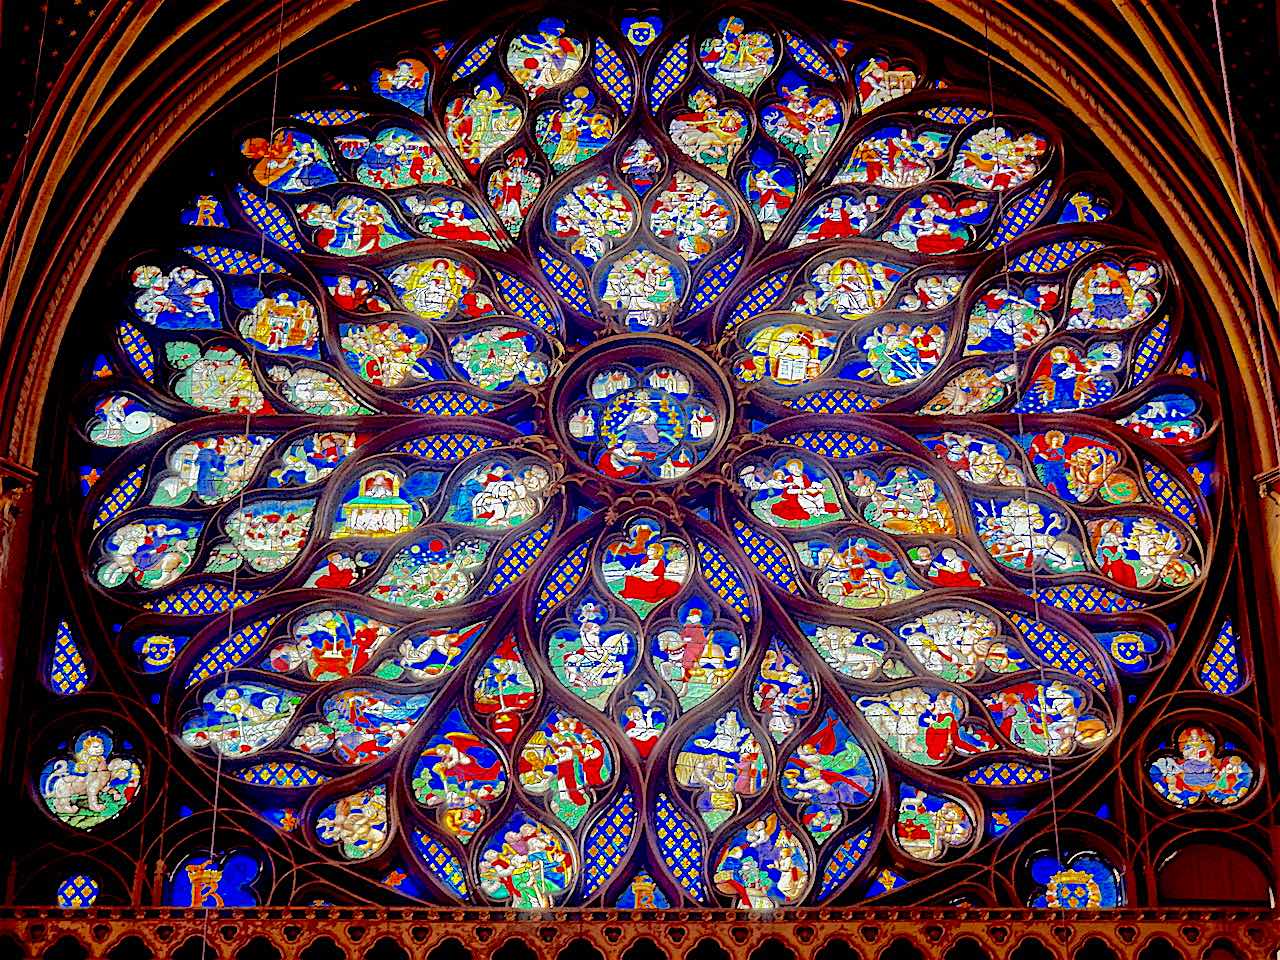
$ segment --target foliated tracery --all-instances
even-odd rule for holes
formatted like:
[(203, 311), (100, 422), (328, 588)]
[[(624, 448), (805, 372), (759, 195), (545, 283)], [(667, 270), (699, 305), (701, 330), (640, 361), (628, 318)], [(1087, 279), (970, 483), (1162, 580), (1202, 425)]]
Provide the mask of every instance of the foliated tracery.
[[(1085, 172), (1046, 118), (1009, 111), (876, 40), (819, 38), (781, 14), (747, 9), (696, 19), (540, 14), (373, 65), (364, 84), (308, 105), (243, 139), (227, 167), (228, 187), (199, 195), (180, 216), (188, 240), (128, 265), (114, 338), (91, 382), (79, 428), (96, 470), (82, 529), (89, 582), (125, 619), (122, 634), (144, 672), (166, 679), (163, 710), (184, 750), (307, 848), (417, 898), (531, 909), (582, 903), (686, 902), (772, 909), (895, 887), (977, 853), (1120, 736), (1132, 683), (1163, 663), (1208, 561), (1216, 402), (1191, 354), (1180, 351), (1181, 309), (1173, 268), (1153, 240), (1112, 225), (1119, 197)], [(90, 728), (48, 761), (38, 789), (52, 816), (79, 830), (124, 816), (147, 770), (105, 729)], [(1250, 791), (1253, 768), (1200, 727), (1188, 727), (1150, 766), (1156, 793), (1171, 805), (1235, 804)], [(1102, 906), (1123, 898), (1102, 852), (1081, 853)], [(1052, 892), (1076, 866), (1035, 864), (1034, 881)]]

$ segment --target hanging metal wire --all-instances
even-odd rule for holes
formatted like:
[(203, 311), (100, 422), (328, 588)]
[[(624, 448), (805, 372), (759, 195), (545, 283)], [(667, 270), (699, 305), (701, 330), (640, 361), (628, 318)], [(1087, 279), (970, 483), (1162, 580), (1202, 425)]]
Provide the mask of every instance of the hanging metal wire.
[[(1038, 575), (1038, 565), (1031, 517), (1028, 513), (1023, 519), (1026, 526), (1027, 550), (1030, 562), (1031, 595), (1035, 628), (1041, 626), (1041, 605)], [(1053, 767), (1053, 742), (1048, 739), (1046, 757), (1050, 797), (1050, 808), (1056, 857), (1061, 864), (1062, 855), (1056, 779)], [(991, 126), (995, 130), (997, 113), (994, 89), (994, 71), (990, 37), (990, 18), (988, 8), (983, 7), (984, 53), (987, 76)], [(1025, 435), (1023, 401), (1023, 387), (1018, 345), (1016, 338), (1013, 343), (1013, 380), (1015, 401), (1014, 405), (1019, 439)], [(1046, 698), (1046, 676), (1044, 662), (1039, 662), (1038, 704), (1048, 735), (1050, 710)], [(1009, 274), (1009, 238), (1001, 243), (1002, 262), (1001, 282), (1008, 293), (1013, 291)], [(996, 196), (996, 209), (993, 219), (996, 239), (1001, 228), (1004, 204), (1007, 191), (999, 191)], [(1030, 484), (1027, 468), (1021, 470), (1023, 483), (1021, 488), (1024, 500), (1030, 502)]]
[(1280, 425), (1277, 421), (1270, 363), (1270, 338), (1267, 331), (1259, 287), (1257, 260), (1253, 234), (1253, 218), (1245, 190), (1241, 154), (1237, 133), (1234, 109), (1224, 47), (1218, 0), (1213, 0), (1211, 5), (1229, 138), (1232, 154), (1239, 217), (1244, 234), (1247, 269), (1254, 314), (1257, 345), (1262, 365), (1264, 396), (1270, 426), (1274, 468), (1257, 478), (1264, 496), (1272, 482), (1280, 477)]
[[(279, 96), (279, 82), (282, 63), (285, 0), (279, 0), (276, 49), (272, 78), (272, 95), (268, 138), (275, 138)], [(221, 799), (224, 751), (218, 749), (214, 774), (214, 788), (207, 855), (211, 863), (215, 858)], [(230, 608), (228, 612), (226, 642), (230, 643), (234, 635), (238, 593), (238, 577), (241, 564), (237, 564), (231, 571), (230, 590)], [(203, 960), (207, 957), (208, 948), (207, 933), (212, 908), (205, 899), (201, 947)], [(253, 411), (246, 411), (243, 440), (247, 448), (250, 443)], [(255, 369), (257, 340), (248, 337), (250, 370)], [(237, 504), (237, 512), (243, 518), (247, 482), (240, 489)], [(265, 258), (266, 236), (264, 231), (259, 246), (259, 262)], [(223, 667), (223, 683), (228, 682), (231, 665), (228, 660)], [(257, 276), (258, 292), (262, 291), (263, 273), (260, 269)], [(270, 203), (270, 184), (264, 187), (265, 202)]]

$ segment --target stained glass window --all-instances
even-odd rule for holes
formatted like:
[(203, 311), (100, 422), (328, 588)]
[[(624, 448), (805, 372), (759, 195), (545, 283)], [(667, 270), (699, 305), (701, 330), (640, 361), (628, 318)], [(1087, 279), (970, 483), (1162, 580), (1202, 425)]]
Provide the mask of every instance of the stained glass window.
[[(166, 862), (165, 901), (196, 907), (337, 896), (335, 885), (270, 892), (271, 835), (319, 869), (344, 871), (409, 899), (530, 909), (579, 904), (649, 908), (695, 904), (761, 909), (870, 897), (928, 883), (1012, 831), (1040, 829), (1058, 791), (1110, 763), (1126, 725), (1178, 649), (1201, 592), (1213, 537), (1218, 407), (1186, 328), (1176, 265), (1055, 123), (878, 35), (837, 40), (778, 11), (602, 17), (549, 9), (453, 41), (430, 35), (402, 55), (362, 47), (365, 67), (337, 91), (282, 96), (278, 115), (254, 118), (173, 218), (172, 241), (127, 259), (96, 311), (95, 358), (75, 424), (86, 500), (76, 544), (105, 640), (59, 622), (44, 676), (63, 696), (115, 680), (87, 667), (81, 644), (133, 666), (148, 697), (124, 717), (72, 724), (38, 761), (37, 796), (61, 830), (122, 831), (176, 763), (229, 796), (240, 826), (219, 848), (176, 844)], [(1218, 725), (1187, 722), (1169, 729), (1140, 765), (1162, 809), (1238, 806), (1256, 786), (1251, 742)], [(1125, 865), (1106, 843), (1061, 847), (1031, 833), (1012, 870), (1029, 905), (1113, 906), (1126, 901)], [(1211, 694), (1232, 695), (1249, 681), (1244, 655), (1228, 619), (1192, 671)], [(98, 896), (98, 880), (65, 870), (58, 898), (81, 905)]]

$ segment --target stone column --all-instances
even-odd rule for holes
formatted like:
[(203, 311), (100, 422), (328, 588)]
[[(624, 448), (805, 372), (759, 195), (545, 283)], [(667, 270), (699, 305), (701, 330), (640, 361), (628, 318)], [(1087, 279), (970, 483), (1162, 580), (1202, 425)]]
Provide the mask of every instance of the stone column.
[(13, 686), (26, 573), (26, 566), (32, 510), (34, 472), (17, 464), (0, 460), (0, 744), (5, 743), (11, 691)]

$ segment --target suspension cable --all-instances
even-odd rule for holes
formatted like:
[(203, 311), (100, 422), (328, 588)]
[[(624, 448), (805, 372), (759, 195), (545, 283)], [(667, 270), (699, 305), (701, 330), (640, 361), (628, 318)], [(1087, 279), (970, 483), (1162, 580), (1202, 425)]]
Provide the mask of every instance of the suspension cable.
[[(1061, 866), (1062, 856), (1056, 777), (1053, 766), (1053, 741), (1049, 734), (1049, 712), (1046, 697), (1046, 677), (1043, 657), (1037, 656), (1039, 679), (1037, 699), (1045, 734), (1047, 770), (1050, 790), (1051, 814), (1056, 859)], [(1023, 501), (1027, 509), (1021, 520), (1026, 536), (1031, 582), (1031, 597), (1033, 605), (1033, 630), (1042, 629), (1040, 592), (1038, 582), (1038, 559), (1030, 509), (1032, 502), (1029, 472), (1032, 467), (1029, 450), (1025, 467), (1021, 468)], [(1018, 346), (1015, 329), (1012, 336), (1014, 413), (1016, 417), (1018, 437), (1013, 446), (1019, 449), (1025, 433), (1023, 402), (1024, 396)], [(996, 136), (996, 106), (988, 8), (983, 7), (984, 45), (987, 73), (991, 131)], [(992, 242), (1000, 242), (1003, 262), (1001, 282), (1007, 300), (1015, 294), (1009, 270), (1009, 239), (993, 235)], [(995, 232), (1001, 231), (1005, 191), (998, 191), (996, 197)]]
[(1265, 393), (1264, 398), (1271, 430), (1272, 448), (1275, 459), (1273, 470), (1280, 470), (1280, 427), (1277, 422), (1270, 364), (1270, 355), (1259, 288), (1251, 215), (1245, 191), (1240, 152), (1220, 21), (1218, 0), (1212, 0), (1211, 5), (1228, 128), (1229, 139), (1232, 152), (1239, 216), (1244, 233), (1248, 277), (1255, 316), (1257, 342), (1262, 364)]
[[(280, 74), (282, 61), (285, 0), (280, 0), (277, 27), (277, 44), (273, 71), (270, 125), (268, 132), (268, 143), (273, 142), (276, 134)], [(209, 837), (208, 862), (212, 864), (216, 851), (216, 839), (220, 810), (224, 751), (219, 744), (216, 750), (214, 789)], [(240, 568), (244, 561), (243, 557), (231, 570), (227, 632), (224, 642), (229, 646), (233, 639), (238, 598), (238, 581)], [(263, 274), (262, 262), (265, 258), (266, 234), (262, 225), (257, 225), (260, 235), (258, 273), (257, 279), (259, 299), (262, 295)], [(245, 495), (250, 481), (247, 475), (242, 481), (237, 502), (236, 516), (241, 527), (243, 540)], [(212, 907), (206, 902), (201, 902), (204, 908), (201, 959), (207, 960), (208, 947), (207, 936)], [(247, 457), (252, 444), (251, 426), (254, 410), (246, 408), (242, 455)], [(255, 380), (258, 390), (262, 389), (256, 378), (257, 340), (251, 336), (246, 338), (249, 349), (248, 367)], [(269, 216), (271, 184), (264, 184), (263, 217)], [(227, 683), (232, 664), (224, 657), (222, 683)]]

